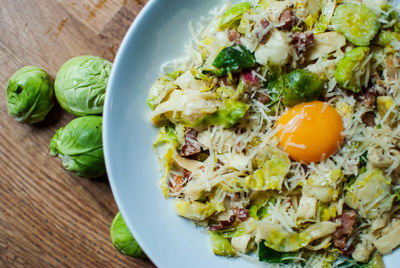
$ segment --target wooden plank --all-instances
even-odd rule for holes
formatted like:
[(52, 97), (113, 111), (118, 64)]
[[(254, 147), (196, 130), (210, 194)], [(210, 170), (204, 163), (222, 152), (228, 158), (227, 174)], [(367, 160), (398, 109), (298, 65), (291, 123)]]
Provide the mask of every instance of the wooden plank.
[(83, 24), (96, 33), (98, 33), (104, 29), (104, 28), (112, 18), (119, 10), (123, 6), (127, 4), (127, 0), (82, 0), (78, 1), (74, 0), (57, 0), (69, 13)]
[[(0, 63), (2, 67), (0, 74), (0, 83), (4, 89), (0, 91), (0, 254), (0, 267), (155, 267), (149, 260), (138, 260), (124, 256), (115, 250), (109, 239), (109, 225), (118, 209), (114, 201), (107, 179), (93, 180), (79, 178), (64, 169), (59, 159), (50, 156), (48, 147), (51, 139), (57, 129), (67, 124), (74, 117), (56, 105), (44, 122), (31, 126), (18, 123), (7, 114), (5, 91), (7, 81), (16, 70), (25, 65), (37, 65), (43, 67), (54, 77), (59, 67), (71, 57), (84, 54), (98, 55), (113, 61), (116, 48), (130, 24), (140, 9), (138, 5), (122, 1), (108, 1), (101, 7), (93, 20), (86, 22), (81, 15), (66, 7), (68, 3), (72, 5), (73, 1), (25, 0), (4, 0), (0, 6)], [(101, 2), (92, 0), (80, 2), (95, 5)], [(97, 31), (103, 32), (104, 36), (99, 35)], [(132, 9), (126, 9), (130, 4)]]

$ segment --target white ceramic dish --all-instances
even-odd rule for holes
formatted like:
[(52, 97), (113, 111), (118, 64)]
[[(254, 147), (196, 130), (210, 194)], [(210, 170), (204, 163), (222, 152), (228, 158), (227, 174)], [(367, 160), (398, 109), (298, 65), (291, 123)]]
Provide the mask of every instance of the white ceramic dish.
[[(241, 268), (254, 267), (254, 263), (250, 263), (242, 259), (231, 259), (214, 256), (211, 249), (208, 235), (189, 221), (177, 216), (173, 209), (171, 201), (164, 198), (158, 185), (160, 173), (156, 157), (152, 149), (152, 144), (157, 134), (157, 129), (153, 128), (148, 119), (150, 110), (146, 103), (147, 92), (160, 73), (162, 64), (177, 58), (184, 56), (184, 46), (190, 39), (189, 20), (195, 24), (201, 16), (206, 16), (212, 8), (222, 5), (223, 0), (151, 0), (141, 12), (129, 30), (118, 52), (112, 72), (107, 93), (104, 114), (103, 141), (107, 172), (115, 199), (122, 214), (130, 229), (148, 256), (158, 267), (167, 268), (206, 267), (210, 268), (217, 267)], [(399, 267), (400, 252), (384, 257), (387, 267)]]

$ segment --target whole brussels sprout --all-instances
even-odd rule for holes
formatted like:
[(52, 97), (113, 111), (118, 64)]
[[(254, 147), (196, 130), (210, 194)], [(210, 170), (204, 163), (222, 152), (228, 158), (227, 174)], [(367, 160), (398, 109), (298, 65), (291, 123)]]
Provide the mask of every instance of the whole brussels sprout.
[(138, 244), (133, 236), (129, 230), (120, 212), (118, 212), (114, 218), (111, 225), (110, 230), (110, 234), (111, 240), (116, 249), (123, 254), (126, 255), (137, 258), (141, 258), (145, 257), (145, 255), (139, 244)]
[(55, 82), (55, 93), (58, 101), (62, 108), (77, 116), (94, 115), (102, 113), (106, 89), (110, 73), (112, 67), (112, 63), (102, 58), (94, 56), (80, 56), (71, 59), (64, 64), (60, 69), (57, 74)]
[(22, 123), (27, 123), (31, 124), (39, 122), (43, 120), (54, 105), (54, 91), (51, 79), (48, 73), (39, 67), (31, 66), (26, 66), (17, 71), (10, 79), (8, 82), (6, 93), (8, 113), (18, 121)]
[(93, 178), (103, 176), (106, 172), (103, 154), (102, 137), (102, 116), (85, 116), (73, 120), (63, 128), (60, 128), (53, 137), (50, 144), (50, 151), (53, 156), (58, 156), (63, 160), (63, 164), (66, 169), (82, 177)]

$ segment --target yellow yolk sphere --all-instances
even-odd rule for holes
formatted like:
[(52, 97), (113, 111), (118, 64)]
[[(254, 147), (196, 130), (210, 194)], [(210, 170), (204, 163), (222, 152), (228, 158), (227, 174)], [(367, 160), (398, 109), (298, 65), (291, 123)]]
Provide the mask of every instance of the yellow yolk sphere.
[(344, 129), (342, 119), (334, 107), (332, 107), (329, 103), (320, 101), (312, 101), (294, 106), (281, 116), (276, 125), (277, 132), (276, 136), (282, 149), (289, 154), (292, 159), (303, 163), (317, 162), (326, 159), (336, 151), (343, 140), (342, 133)]

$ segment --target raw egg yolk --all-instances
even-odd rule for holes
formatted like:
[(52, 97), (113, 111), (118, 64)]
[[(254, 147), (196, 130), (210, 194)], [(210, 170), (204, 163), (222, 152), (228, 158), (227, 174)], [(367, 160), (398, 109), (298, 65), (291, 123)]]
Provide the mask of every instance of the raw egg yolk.
[(341, 117), (336, 110), (329, 103), (320, 101), (314, 101), (297, 105), (293, 107), (280, 117), (275, 127), (278, 130), (276, 135), (279, 141), (281, 148), (294, 160), (307, 164), (311, 162), (317, 162), (326, 159), (336, 151), (342, 142), (343, 122)]

